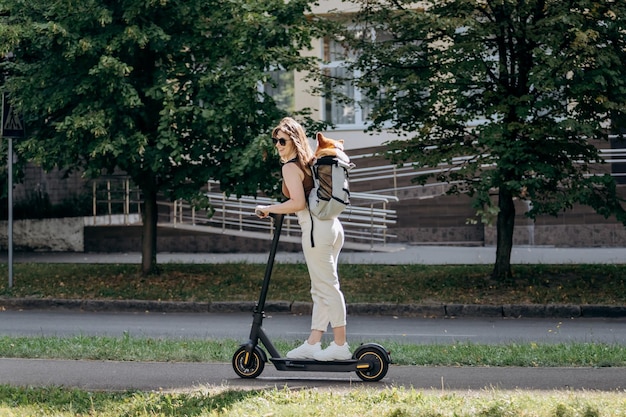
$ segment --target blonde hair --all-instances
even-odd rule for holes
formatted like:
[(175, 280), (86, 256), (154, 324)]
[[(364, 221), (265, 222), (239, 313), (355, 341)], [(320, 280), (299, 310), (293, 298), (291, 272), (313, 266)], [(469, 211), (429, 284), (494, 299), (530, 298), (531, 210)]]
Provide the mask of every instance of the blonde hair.
[[(290, 117), (284, 117), (272, 131), (272, 137), (276, 137), (277, 132), (284, 132), (292, 140), (296, 150), (298, 163), (301, 168), (307, 175), (311, 175), (308, 169), (304, 169), (314, 161), (315, 157), (303, 127), (297, 121)], [(280, 161), (284, 163), (288, 161)]]

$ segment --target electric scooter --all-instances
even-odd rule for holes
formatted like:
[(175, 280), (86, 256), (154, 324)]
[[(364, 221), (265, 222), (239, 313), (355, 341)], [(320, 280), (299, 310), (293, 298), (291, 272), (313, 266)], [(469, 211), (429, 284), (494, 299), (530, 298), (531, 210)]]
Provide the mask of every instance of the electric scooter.
[(265, 316), (264, 309), (284, 217), (284, 214), (271, 214), (274, 224), (274, 233), (259, 299), (253, 311), (253, 321), (248, 342), (240, 346), (233, 356), (232, 365), (235, 372), (241, 378), (255, 378), (262, 373), (268, 358), (266, 353), (259, 345), (259, 340), (270, 355), (269, 359), (279, 371), (346, 372), (355, 372), (362, 381), (372, 382), (381, 380), (387, 373), (391, 360), (389, 352), (381, 345), (374, 343), (361, 344), (355, 351), (351, 359), (335, 361), (318, 361), (311, 359), (291, 359), (283, 357), (274, 346), (264, 331), (262, 325)]

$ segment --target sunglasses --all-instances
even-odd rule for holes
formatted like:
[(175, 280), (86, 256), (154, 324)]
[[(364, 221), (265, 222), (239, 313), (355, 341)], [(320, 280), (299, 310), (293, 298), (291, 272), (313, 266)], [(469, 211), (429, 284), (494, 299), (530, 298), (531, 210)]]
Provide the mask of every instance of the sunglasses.
[(272, 138), (272, 141), (275, 146), (277, 142), (278, 143), (282, 146), (285, 146), (288, 140), (289, 139), (279, 138)]

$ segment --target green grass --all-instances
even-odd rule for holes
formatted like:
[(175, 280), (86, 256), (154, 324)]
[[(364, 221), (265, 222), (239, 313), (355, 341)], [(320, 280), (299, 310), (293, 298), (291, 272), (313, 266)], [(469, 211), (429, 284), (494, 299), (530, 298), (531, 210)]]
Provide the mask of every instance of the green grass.
[[(386, 340), (381, 342), (391, 353), (394, 365), (447, 366), (486, 366), (555, 367), (626, 367), (626, 346), (615, 344), (591, 343), (566, 343), (557, 344), (517, 343), (494, 345), (483, 345), (467, 343), (418, 345)], [(228, 363), (241, 341), (231, 340), (205, 340), (187, 339), (181, 340), (142, 338), (137, 338), (126, 335), (120, 338), (92, 336), (76, 336), (64, 338), (54, 337), (0, 337), (0, 357), (25, 358), (70, 359), (173, 362), (215, 362)], [(280, 352), (285, 352), (297, 346), (301, 342), (278, 340), (274, 343)]]
[[(373, 302), (404, 303), (519, 304), (581, 304), (626, 305), (626, 265), (514, 265), (515, 280), (506, 283), (494, 282), (489, 276), (492, 267), (484, 265), (443, 266), (421, 265), (353, 265), (341, 264), (339, 273), (347, 303)], [(86, 299), (130, 299), (176, 301), (253, 301), (257, 300), (265, 265), (242, 263), (226, 264), (163, 264), (160, 276), (142, 276), (137, 265), (95, 264), (14, 264), (14, 285), (12, 289), (7, 288), (7, 265), (2, 265), (0, 271), (0, 296), (11, 297)], [(274, 269), (273, 279), (269, 295), (270, 300), (310, 301), (308, 273), (304, 264), (277, 264)]]
[(56, 388), (14, 388), (0, 385), (0, 414), (14, 417), (65, 416), (119, 417), (177, 416), (236, 417), (338, 416), (347, 417), (404, 417), (415, 416), (434, 417), (455, 416), (506, 417), (523, 416), (546, 417), (622, 417), (626, 415), (626, 397), (621, 393), (593, 392), (512, 392), (493, 390), (471, 393), (457, 392), (418, 391), (413, 389), (389, 388), (378, 390), (363, 388), (351, 388), (347, 390), (297, 390), (281, 389), (238, 391), (200, 391), (192, 393), (148, 393), (136, 392), (114, 393), (89, 392)]

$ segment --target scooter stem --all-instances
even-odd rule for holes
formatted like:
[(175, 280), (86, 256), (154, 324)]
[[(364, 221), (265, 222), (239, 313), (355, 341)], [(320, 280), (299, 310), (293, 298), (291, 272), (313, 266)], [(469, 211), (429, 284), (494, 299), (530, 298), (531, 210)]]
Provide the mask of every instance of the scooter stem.
[[(264, 309), (269, 288), (273, 266), (284, 218), (284, 214), (270, 214), (274, 223), (274, 232), (269, 255), (259, 299), (253, 312), (253, 323), (250, 332), (250, 337), (245, 350), (251, 355), (260, 340), (269, 352), (272, 357), (279, 357), (280, 355), (267, 336), (264, 332), (262, 326), (263, 320), (265, 316)], [(249, 365), (248, 360), (252, 356), (248, 356), (245, 361), (245, 366)]]
[(273, 220), (274, 226), (274, 231), (269, 257), (266, 268), (259, 300), (255, 309), (255, 312), (263, 312), (265, 305), (273, 268), (275, 256), (276, 254), (281, 232), (284, 214), (270, 214)]

